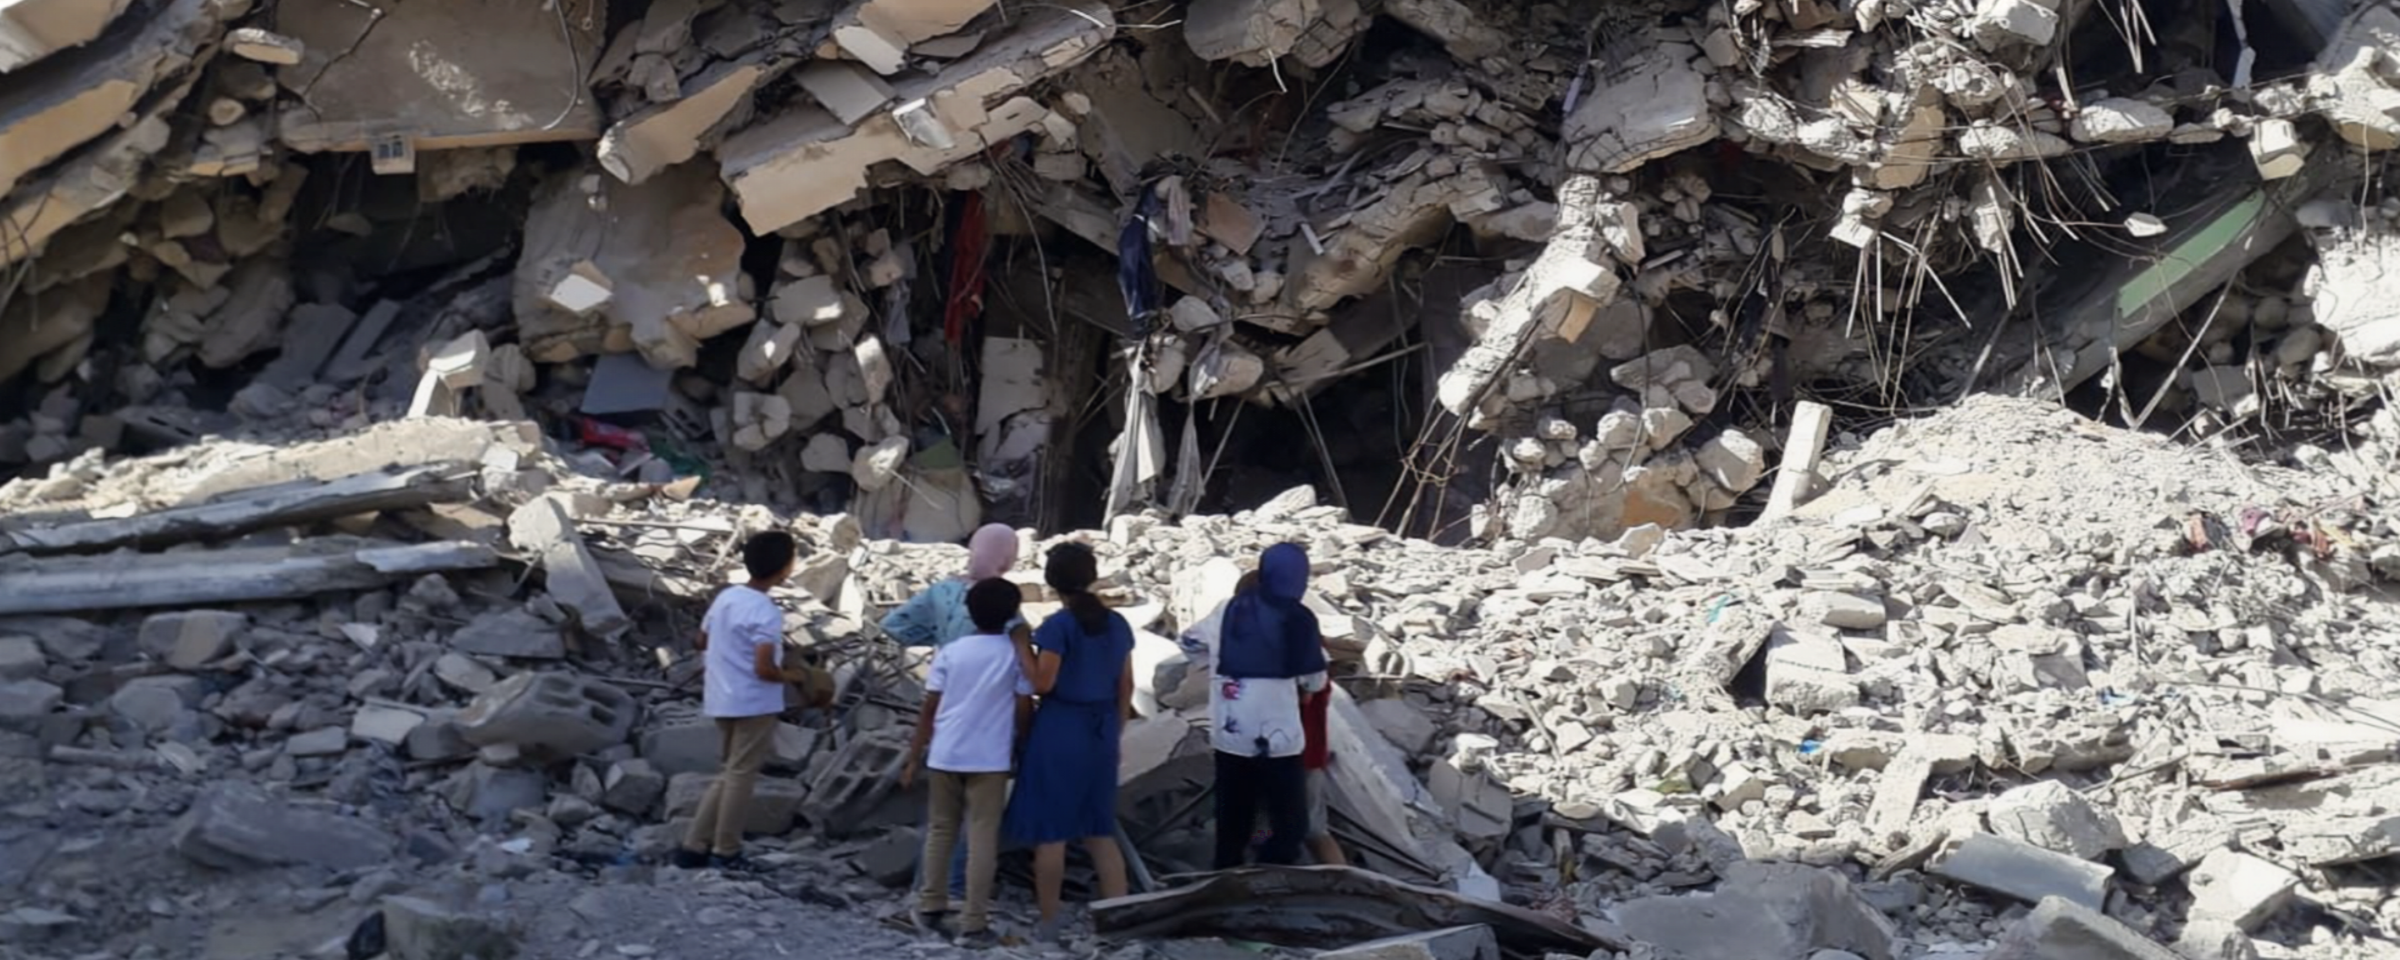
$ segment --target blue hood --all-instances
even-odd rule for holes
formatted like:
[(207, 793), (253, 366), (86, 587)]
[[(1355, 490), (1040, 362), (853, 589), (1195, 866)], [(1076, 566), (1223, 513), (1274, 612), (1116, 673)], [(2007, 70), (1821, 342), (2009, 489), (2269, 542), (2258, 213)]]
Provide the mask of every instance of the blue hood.
[(1261, 558), (1258, 590), (1235, 597), (1228, 604), (1220, 626), (1216, 670), (1219, 675), (1236, 679), (1263, 678), (1296, 678), (1326, 669), (1320, 629), (1314, 614), (1300, 602), (1305, 592), (1309, 570), (1307, 555), (1300, 547), (1286, 543), (1269, 548)]
[(1310, 571), (1310, 564), (1304, 549), (1294, 544), (1284, 543), (1270, 547), (1262, 553), (1259, 570), (1260, 589), (1267, 595), (1278, 599), (1296, 601), (1304, 598)]

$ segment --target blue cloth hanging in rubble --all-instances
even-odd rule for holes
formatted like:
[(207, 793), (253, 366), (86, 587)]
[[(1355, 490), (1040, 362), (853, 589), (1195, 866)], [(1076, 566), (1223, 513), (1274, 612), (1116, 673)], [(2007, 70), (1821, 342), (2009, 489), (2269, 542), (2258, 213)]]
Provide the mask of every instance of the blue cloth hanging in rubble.
[(1145, 185), (1119, 236), (1117, 278), (1131, 323), (1133, 339), (1147, 338), (1159, 306), (1159, 282), (1152, 259), (1150, 227), (1162, 204), (1155, 190)]

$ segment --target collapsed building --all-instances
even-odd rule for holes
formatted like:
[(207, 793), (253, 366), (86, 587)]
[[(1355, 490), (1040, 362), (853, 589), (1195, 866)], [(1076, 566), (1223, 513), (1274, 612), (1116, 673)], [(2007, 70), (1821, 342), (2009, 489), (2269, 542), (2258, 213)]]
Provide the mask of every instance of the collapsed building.
[(2218, 428), (2305, 413), (2315, 437), (2372, 412), (2373, 376), (2400, 338), (2364, 286), (2379, 276), (2392, 212), (2374, 173), (2395, 138), (2388, 7), (2284, 0), (2234, 14), (2182, 3), (1469, 5), (1455, 0), (1049, 4), (704, 0), (511, 8), (451, 2), (249, 4), (189, 1), (16, 7), (6, 110), (9, 298), (0, 326), (0, 468), (37, 473), (87, 452), (145, 452), (211, 434), (314, 436), (412, 412), (531, 417), (632, 477), (707, 476), (755, 503), (858, 515), (870, 534), (941, 542), (985, 518), (1061, 530), (1150, 505), (1176, 513), (1243, 508), (1306, 481), (1361, 518), (1446, 541), (1614, 536), (1649, 522), (1677, 528), (1753, 514), (1799, 399), (1828, 399), (1843, 426), (1989, 389), (2061, 399), (2133, 424)]
[[(689, 713), (689, 631), (741, 534), (786, 525), (808, 544), (791, 641), (838, 668), (841, 706), (784, 729), (754, 828), (791, 839), (761, 886), (701, 885), (692, 911), (804, 900), (842, 909), (908, 876), (915, 812), (893, 784), (920, 665), (875, 633), (875, 615), (956, 562), (942, 547), (986, 520), (1101, 541), (1114, 597), (1145, 630), (1123, 801), (1148, 893), (1093, 911), (1099, 933), (1144, 946), (1227, 937), (1393, 956), (2166, 956), (2365, 956), (2395, 928), (2389, 687), (2399, 318), (2380, 294), (2400, 217), (2381, 175), (2400, 134), (2400, 16), (2387, 3), (2044, 0), (1490, 4), (1452, 0), (852, 0), (464, 1), (19, 0), (0, 9), (0, 472), (0, 744), (31, 831), (4, 830), (7, 941), (124, 955), (305, 953), (370, 912), (400, 958), (499, 947), (590, 956), (655, 894), (627, 871), (704, 787), (713, 740)], [(1172, 639), (1231, 589), (1237, 557), (1288, 536), (1326, 563), (1314, 597), (1341, 665), (1339, 832), (1363, 869), (1165, 881), (1205, 863), (1198, 668)], [(148, 855), (225, 884), (207, 899), (98, 897), (80, 854), (151, 841)], [(486, 902), (502, 880), (574, 923), (512, 928)], [(2208, 441), (2206, 454), (2039, 413), (2057, 408)], [(1245, 907), (1269, 890), (1302, 891), (1314, 920)]]

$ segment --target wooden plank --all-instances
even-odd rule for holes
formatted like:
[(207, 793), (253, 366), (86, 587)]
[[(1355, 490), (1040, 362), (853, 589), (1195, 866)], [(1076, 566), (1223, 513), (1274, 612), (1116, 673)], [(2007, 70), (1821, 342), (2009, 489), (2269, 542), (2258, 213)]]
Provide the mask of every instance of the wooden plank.
[(21, 555), (0, 569), (0, 616), (206, 605), (301, 598), (321, 593), (368, 589), (430, 573), (491, 567), (498, 561), (495, 552), (483, 545), (449, 542), (411, 545), (330, 537), (298, 547), (256, 547), (141, 555), (120, 554), (35, 561)]
[(473, 467), (460, 462), (364, 472), (323, 483), (303, 481), (239, 492), (211, 502), (157, 511), (126, 518), (96, 520), (0, 532), (0, 554), (22, 552), (37, 555), (104, 550), (132, 546), (146, 547), (231, 536), (270, 527), (317, 523), (348, 516), (469, 499)]

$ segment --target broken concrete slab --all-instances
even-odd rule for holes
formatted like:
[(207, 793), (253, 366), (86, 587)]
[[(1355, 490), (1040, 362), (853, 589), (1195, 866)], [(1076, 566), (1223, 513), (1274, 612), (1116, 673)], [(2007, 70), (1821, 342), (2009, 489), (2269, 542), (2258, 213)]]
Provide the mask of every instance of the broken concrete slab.
[(10, 577), (12, 590), (0, 593), (0, 615), (195, 606), (304, 597), (331, 591), (365, 589), (429, 573), (489, 568), (498, 562), (491, 548), (480, 544), (445, 542), (406, 545), (329, 537), (300, 547), (246, 547), (149, 555), (49, 559), (38, 564), (0, 560), (0, 573)]
[(2371, 228), (2359, 230), (2337, 230), (2313, 238), (2319, 256), (2303, 279), (2302, 290), (2309, 299), (2317, 322), (2337, 339), (2345, 356), (2357, 362), (2379, 368), (2400, 367), (2400, 314), (2390, 309), (2389, 285), (2400, 272), (2400, 234), (2388, 229)]
[(1314, 960), (1502, 960), (1497, 939), (1489, 926), (1473, 925), (1392, 937), (1338, 949), (1318, 952)]
[(558, 673), (527, 672), (510, 677), (476, 698), (456, 719), (460, 735), (476, 747), (510, 745), (530, 754), (558, 757), (581, 755), (625, 742), (640, 710), (631, 696), (606, 682)]
[[(798, 817), (807, 789), (802, 782), (790, 778), (767, 776), (756, 780), (750, 805), (746, 809), (742, 829), (745, 834), (776, 836), (790, 831)], [(665, 795), (665, 815), (670, 820), (691, 816), (715, 778), (713, 773), (686, 773), (671, 777)]]
[(1707, 76), (1695, 65), (1700, 53), (1688, 44), (1663, 42), (1643, 50), (1617, 69), (1615, 82), (1603, 81), (1564, 119), (1563, 142), (1570, 144), (1565, 161), (1572, 170), (1588, 173), (1626, 173), (1651, 160), (1704, 144), (1718, 137), (1719, 125), (1707, 94)]
[(1293, 51), (1320, 16), (1321, 9), (1317, 0), (1195, 0), (1184, 13), (1183, 37), (1191, 52), (1205, 61), (1230, 61), (1261, 68)]
[(482, 615), (452, 634), (449, 641), (450, 648), (463, 653), (521, 659), (555, 660), (565, 657), (565, 643), (557, 627), (522, 609), (511, 609), (495, 613)]
[(831, 23), (830, 38), (842, 51), (884, 75), (900, 72), (910, 46), (958, 32), (977, 16), (994, 5), (995, 0), (856, 0)]
[(1028, 98), (1010, 96), (1030, 84), (1081, 62), (1115, 34), (1116, 24), (1109, 7), (1085, 1), (1030, 9), (1011, 32), (991, 39), (976, 54), (946, 66), (935, 76), (895, 84), (894, 98), (905, 107), (919, 102), (952, 143), (924, 145), (912, 140), (892, 113), (880, 113), (853, 127), (819, 108), (797, 109), (731, 136), (719, 152), (724, 178), (739, 199), (743, 218), (757, 234), (777, 231), (853, 198), (866, 184), (866, 171), (878, 163), (897, 160), (922, 173), (931, 173), (1034, 127), (1048, 111)]
[(1100, 901), (1090, 907), (1096, 932), (1112, 939), (1233, 936), (1296, 948), (1336, 949), (1365, 941), (1462, 926), (1489, 926), (1501, 946), (1513, 954), (1554, 952), (1583, 955), (1598, 949), (1628, 950), (1627, 941), (1573, 926), (1548, 915), (1518, 907), (1409, 884), (1352, 867), (1262, 867), (1220, 872), (1178, 888)]
[(2044, 899), (2005, 933), (1983, 960), (2178, 960), (2176, 954), (2090, 907), (2081, 906), (2063, 898), (2053, 897)]
[[(33, 172), (118, 126), (162, 79), (187, 68), (226, 10), (207, 0), (175, 0), (141, 16), (127, 19), (90, 43), (12, 73), (6, 91), (0, 91), (0, 194), (10, 193)], [(64, 14), (70, 21), (125, 5), (121, 1), (89, 4), (83, 14)], [(25, 4), (9, 6), (0, 28), (22, 28), (25, 24), (17, 19)], [(74, 30), (52, 13), (49, 28)], [(43, 15), (37, 9), (21, 15)]]
[(1933, 863), (1931, 870), (1935, 875), (2033, 903), (2053, 896), (2096, 911), (2104, 905), (2108, 881), (2114, 874), (2114, 869), (2043, 849), (2018, 840), (1980, 833), (1968, 837), (1949, 854)]
[(340, 0), (289, 0), (274, 7), (274, 29), (301, 44), (305, 55), (278, 78), (286, 88), (309, 93), (278, 112), (276, 138), (299, 151), (419, 151), (594, 139), (600, 135), (600, 109), (572, 65), (595, 63), (606, 13), (591, 0), (563, 0), (560, 10), (534, 6), (495, 8), (470, 0), (425, 0), (387, 9), (363, 7)]
[(1893, 960), (1895, 925), (1882, 912), (1858, 897), (1847, 879), (1834, 871), (1794, 864), (1763, 864), (1744, 861), (1732, 865), (1715, 893), (1686, 896), (1650, 897), (1618, 905), (1616, 919), (1633, 939), (1651, 945), (1663, 960), (1747, 960), (1758, 957), (1802, 957), (1822, 949), (1846, 950), (1872, 960)]
[(449, 908), (418, 897), (388, 896), (381, 905), (383, 940), (389, 960), (456, 960), (467, 957), (500, 960), (518, 955), (518, 938), (503, 921)]
[(2127, 844), (2123, 829), (2114, 816), (2095, 808), (2085, 796), (2057, 781), (2045, 781), (2009, 789), (1993, 799), (1986, 812), (1993, 833), (2084, 860), (2096, 861)]
[(0, 532), (0, 554), (15, 552), (42, 554), (91, 551), (125, 547), (154, 547), (195, 540), (228, 537), (276, 526), (297, 526), (383, 511), (421, 507), (431, 503), (461, 501), (469, 496), (467, 481), (474, 469), (466, 464), (436, 464), (363, 473), (322, 482), (308, 481), (233, 493), (207, 503), (173, 507), (122, 519), (93, 520), (50, 527)]
[(146, 654), (159, 659), (178, 670), (193, 671), (232, 652), (238, 636), (249, 624), (249, 616), (238, 612), (217, 610), (196, 610), (156, 614), (143, 620), (137, 642)]
[(105, 272), (53, 290), (39, 297), (12, 297), (0, 311), (0, 385), (9, 382), (49, 354), (68, 348), (93, 334), (94, 325), (108, 305), (110, 282)]
[(853, 63), (838, 61), (819, 61), (801, 68), (793, 75), (796, 82), (841, 123), (857, 124), (891, 102), (894, 95), (892, 87), (876, 74)]
[(595, 636), (610, 640), (620, 636), (633, 625), (618, 602), (604, 574), (577, 533), (564, 498), (554, 495), (533, 499), (510, 514), (508, 524), (510, 543), (535, 561), (544, 572), (544, 584), (553, 599), (575, 616), (578, 626)]
[(2251, 932), (2292, 901), (2300, 879), (2282, 866), (2253, 855), (2223, 847), (2202, 858), (2185, 879), (2193, 897), (2190, 917), (2222, 921)]
[(1859, 703), (1859, 686), (1849, 673), (1848, 654), (1842, 644), (1834, 639), (1792, 632), (1779, 625), (1772, 630), (1765, 650), (1766, 700), (1802, 716), (1841, 711)]
[(56, 53), (92, 42), (131, 5), (130, 0), (16, 0), (0, 8), (0, 73), (12, 72)]
[(623, 182), (638, 185), (666, 169), (689, 160), (698, 154), (708, 134), (737, 109), (743, 99), (774, 74), (764, 63), (747, 61), (714, 65), (687, 83), (685, 96), (672, 102), (650, 105), (616, 122), (602, 135), (596, 154), (601, 167)]
[[(750, 323), (756, 316), (748, 275), (739, 266), (745, 243), (740, 232), (721, 212), (723, 188), (704, 167), (677, 166), (633, 184), (594, 173), (560, 175), (541, 187), (530, 215), (512, 290), (520, 334), (528, 357), (539, 362), (560, 362), (582, 356), (638, 350), (655, 368), (676, 369), (697, 363), (699, 342)], [(590, 306), (573, 292), (592, 285), (587, 273), (601, 277), (605, 294)]]
[(200, 865), (225, 870), (288, 865), (307, 865), (339, 870), (361, 869), (386, 862), (392, 855), (392, 835), (373, 824), (343, 815), (275, 800), (254, 785), (218, 780), (204, 786), (174, 830), (170, 843), (178, 853)]

